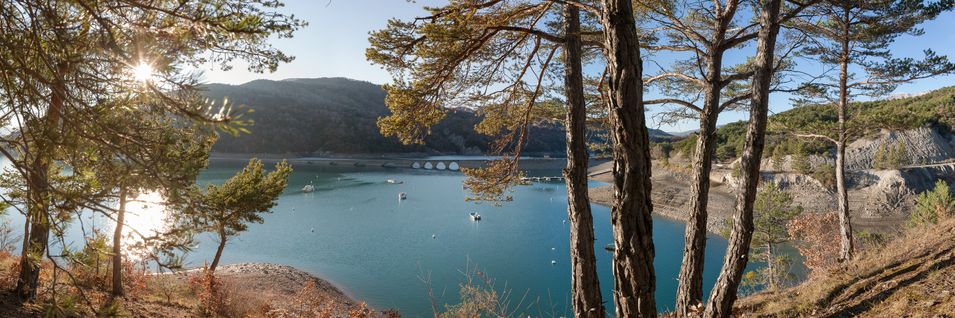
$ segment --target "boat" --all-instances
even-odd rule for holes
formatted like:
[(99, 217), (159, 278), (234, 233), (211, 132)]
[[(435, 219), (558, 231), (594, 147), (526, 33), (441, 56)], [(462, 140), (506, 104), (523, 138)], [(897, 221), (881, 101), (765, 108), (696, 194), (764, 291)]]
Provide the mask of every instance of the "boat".
[(472, 212), (471, 211), (470, 216), (473, 221), (480, 221), (482, 219), (481, 215), (475, 212)]
[(398, 195), (399, 200), (403, 200), (407, 199), (407, 194), (404, 192), (400, 192)]
[(608, 251), (613, 252), (615, 251), (615, 245), (613, 244), (609, 244), (605, 245), (604, 249)]
[(393, 179), (387, 179), (386, 182), (390, 184), (402, 184), (405, 182), (397, 180)]
[(315, 190), (313, 185), (312, 184), (308, 184), (302, 188), (302, 191), (305, 193), (310, 193), (314, 191)]

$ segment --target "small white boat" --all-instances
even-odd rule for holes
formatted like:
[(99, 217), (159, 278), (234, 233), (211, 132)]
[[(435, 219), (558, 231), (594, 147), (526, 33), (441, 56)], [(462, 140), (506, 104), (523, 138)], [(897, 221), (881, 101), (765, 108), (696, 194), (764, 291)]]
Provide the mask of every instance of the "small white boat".
[(390, 184), (403, 184), (403, 181), (401, 181), (393, 179), (387, 179), (386, 182)]
[(398, 199), (400, 200), (404, 200), (407, 199), (407, 194), (404, 192), (400, 192), (398, 195)]
[(557, 263), (557, 261), (556, 260), (552, 260), (551, 263), (552, 265), (556, 265)]
[(605, 245), (604, 249), (610, 252), (614, 252), (615, 250), (615, 245), (613, 244), (609, 244)]
[(481, 215), (475, 212), (472, 212), (469, 214), (472, 221), (479, 221), (482, 219)]
[(315, 190), (313, 185), (309, 184), (302, 188), (302, 191), (305, 193), (310, 193), (314, 191)]

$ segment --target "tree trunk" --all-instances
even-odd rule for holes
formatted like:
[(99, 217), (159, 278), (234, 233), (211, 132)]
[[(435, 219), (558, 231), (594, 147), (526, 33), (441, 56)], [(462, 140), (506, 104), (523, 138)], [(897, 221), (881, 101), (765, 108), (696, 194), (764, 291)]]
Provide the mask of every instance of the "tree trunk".
[(652, 239), (652, 205), (650, 199), (650, 161), (648, 132), (646, 128), (643, 100), (642, 63), (639, 48), (639, 38), (636, 32), (631, 0), (603, 0), (600, 17), (604, 32), (609, 94), (608, 105), (612, 133), (614, 162), (614, 195), (611, 213), (615, 251), (613, 259), (614, 287), (614, 297), (617, 317), (656, 317), (654, 258), (654, 247)]
[(566, 131), (567, 141), (567, 165), (564, 171), (568, 195), (568, 217), (570, 224), (570, 238), (572, 298), (574, 317), (584, 317), (601, 318), (605, 315), (596, 267), (593, 221), (588, 194), (588, 151), (586, 143), (586, 109), (583, 90), (579, 12), (579, 8), (573, 5), (564, 4), (565, 39), (564, 48), (565, 93), (567, 100)]
[[(838, 136), (836, 143), (836, 170), (837, 202), (839, 211), (841, 240), (840, 261), (847, 261), (852, 259), (853, 249), (853, 235), (851, 225), (851, 219), (848, 204), (848, 196), (846, 184), (845, 157), (846, 140), (848, 140), (846, 122), (846, 114), (848, 103), (848, 68), (850, 51), (849, 44), (850, 31), (849, 27), (845, 27), (843, 31), (842, 54), (839, 85), (838, 122), (839, 129)], [(845, 21), (850, 21), (849, 11), (847, 9), (844, 17)]]
[(750, 117), (743, 153), (740, 160), (741, 184), (742, 191), (736, 195), (736, 212), (732, 231), (722, 269), (705, 308), (704, 317), (731, 317), (732, 307), (736, 299), (743, 272), (747, 264), (754, 228), (753, 208), (760, 179), (760, 165), (765, 143), (765, 135), (768, 119), (768, 103), (773, 74), (775, 56), (774, 52), (779, 28), (778, 18), (781, 6), (781, 0), (763, 0), (760, 18), (762, 27), (758, 35), (757, 51), (755, 71), (751, 89), (752, 93)]
[(227, 238), (224, 229), (220, 227), (218, 233), (220, 241), (218, 246), (212, 263), (209, 268), (209, 272), (213, 273), (218, 265), (223, 251), (226, 244), (226, 240)]
[(119, 205), (117, 215), (116, 224), (113, 237), (113, 245), (112, 250), (113, 254), (112, 259), (112, 298), (120, 297), (124, 296), (124, 292), (122, 280), (122, 272), (123, 268), (121, 243), (127, 200), (126, 196), (127, 194), (126, 188), (124, 186), (120, 188), (119, 195)]
[(767, 242), (766, 244), (767, 250), (766, 254), (767, 264), (767, 270), (769, 274), (768, 280), (769, 290), (772, 291), (776, 290), (778, 286), (776, 272), (775, 264), (773, 255), (774, 255), (772, 242)]
[(678, 277), (678, 283), (675, 312), (678, 317), (684, 317), (688, 315), (692, 307), (701, 305), (703, 296), (702, 277), (704, 265), (708, 197), (713, 156), (716, 146), (716, 126), (721, 107), (721, 92), (724, 85), (722, 77), (722, 60), (726, 48), (721, 47), (728, 27), (733, 19), (738, 1), (727, 1), (726, 6), (713, 21), (712, 47), (707, 48), (704, 96), (704, 105), (700, 118), (700, 128), (693, 161), (693, 182), (691, 186), (691, 200), (688, 213), (682, 264)]
[[(49, 206), (50, 206), (48, 173), (60, 131), (61, 114), (65, 96), (65, 86), (61, 81), (55, 83), (52, 89), (50, 104), (43, 126), (40, 130), (39, 135), (27, 132), (35, 147), (31, 154), (33, 158), (26, 172), (27, 186), (27, 221), (29, 225), (29, 232), (24, 234), (24, 241), (20, 265), (20, 271), (15, 291), (19, 300), (26, 301), (35, 299), (39, 284), (40, 262), (45, 256), (49, 241), (50, 221)], [(57, 66), (58, 75), (63, 75), (67, 73), (68, 67), (64, 62)]]

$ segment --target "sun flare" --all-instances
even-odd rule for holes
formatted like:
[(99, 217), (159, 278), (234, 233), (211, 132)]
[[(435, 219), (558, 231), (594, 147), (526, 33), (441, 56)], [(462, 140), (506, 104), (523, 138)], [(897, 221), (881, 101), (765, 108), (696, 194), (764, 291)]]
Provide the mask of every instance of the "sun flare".
[(136, 81), (147, 82), (153, 78), (154, 74), (154, 70), (152, 66), (148, 63), (144, 62), (140, 62), (140, 64), (136, 65), (133, 69), (133, 76)]
[(123, 248), (127, 254), (132, 258), (139, 258), (138, 251), (131, 250), (132, 246), (142, 243), (142, 238), (140, 235), (150, 236), (162, 232), (165, 228), (166, 215), (164, 199), (160, 193), (156, 192), (148, 192), (139, 195), (128, 202), (123, 236), (127, 238)]

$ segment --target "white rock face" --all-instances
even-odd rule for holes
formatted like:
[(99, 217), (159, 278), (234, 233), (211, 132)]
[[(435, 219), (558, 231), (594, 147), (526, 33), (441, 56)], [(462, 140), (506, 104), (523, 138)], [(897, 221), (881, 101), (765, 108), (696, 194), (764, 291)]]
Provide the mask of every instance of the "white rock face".
[(848, 170), (861, 170), (873, 168), (875, 154), (880, 146), (893, 147), (903, 141), (909, 158), (909, 165), (918, 165), (945, 162), (955, 158), (955, 145), (952, 138), (941, 135), (936, 129), (924, 127), (905, 131), (884, 131), (876, 136), (860, 139), (850, 144), (847, 150), (847, 158), (846, 165)]

